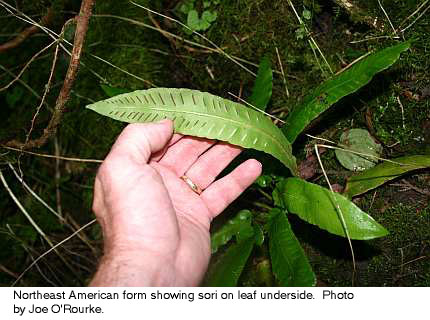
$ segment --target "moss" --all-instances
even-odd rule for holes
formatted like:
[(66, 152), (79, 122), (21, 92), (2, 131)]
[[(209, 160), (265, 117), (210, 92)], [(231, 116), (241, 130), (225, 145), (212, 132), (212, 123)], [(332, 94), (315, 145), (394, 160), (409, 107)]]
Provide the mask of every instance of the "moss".
[[(151, 23), (145, 10), (135, 7), (126, 0), (96, 2), (95, 15), (91, 21), (80, 70), (57, 137), (63, 155), (102, 159), (109, 150), (115, 138), (124, 125), (84, 109), (89, 102), (105, 98), (99, 83), (107, 82), (113, 86), (134, 90), (148, 87), (148, 83), (110, 66), (90, 55), (101, 57), (127, 72), (160, 86), (195, 88), (230, 98), (228, 91), (248, 98), (255, 78), (221, 54), (191, 50), (180, 40), (170, 41), (157, 32), (110, 17), (99, 16), (109, 14)], [(410, 51), (402, 55), (400, 61), (377, 77), (368, 86), (340, 102), (309, 131), (335, 141), (344, 129), (352, 127), (368, 128), (384, 145), (384, 156), (391, 158), (396, 156), (429, 152), (425, 124), (430, 118), (430, 98), (412, 99), (409, 94), (421, 96), (422, 89), (430, 86), (430, 40), (427, 34), (429, 19), (424, 17), (405, 32), (405, 39), (416, 38)], [(305, 95), (328, 76), (319, 65), (306, 38), (297, 40), (298, 21), (286, 1), (247, 0), (243, 1), (222, 1), (217, 8), (218, 18), (204, 34), (230, 55), (255, 63), (268, 53), (275, 69), (279, 71), (277, 48), (286, 73), (290, 97), (286, 96), (283, 80), (279, 73), (275, 73), (273, 96), (268, 110), (283, 109), (275, 114), (282, 118), (303, 99)], [(359, 205), (392, 232), (387, 238), (364, 242), (353, 242), (357, 258), (356, 284), (373, 286), (396, 285), (429, 285), (430, 270), (427, 259), (412, 260), (429, 255), (429, 207), (421, 207), (409, 202), (398, 204), (403, 192), (388, 186), (384, 186), (358, 200)], [(390, 31), (380, 32), (364, 24), (354, 23), (344, 11), (325, 1), (293, 1), (300, 15), (305, 7), (313, 14), (307, 25), (332, 68), (336, 71), (368, 51), (392, 45), (396, 40), (383, 38), (356, 43), (350, 42), (366, 38), (390, 35)], [(348, 243), (292, 217), (290, 222), (301, 241), (322, 284), (346, 286), (351, 284), (352, 268)], [(1, 261), (12, 270), (19, 272), (29, 261), (23, 244), (39, 253), (46, 249), (15, 207), (6, 193), (0, 196)], [(76, 164), (61, 162), (61, 190), (63, 211), (81, 225), (91, 219), (92, 186), (97, 166), (92, 164)], [(0, 142), (15, 137), (24, 139), (39, 100), (18, 82), (0, 95), (2, 125), (0, 129)], [(56, 204), (55, 163), (51, 160), (24, 155), (19, 159), (27, 181), (51, 206)], [(79, 249), (83, 256), (72, 260), (83, 267), (76, 276), (57, 275), (48, 270), (64, 268), (55, 256), (50, 256), (42, 266), (57, 285), (73, 285), (88, 278), (95, 267), (93, 252), (76, 240), (69, 244), (71, 250)], [(4, 171), (7, 180), (36, 220), (54, 239), (62, 239), (71, 232), (53, 219), (42, 206), (22, 191), (21, 187), (9, 171)], [(40, 34), (29, 39), (18, 48), (0, 56), (2, 66), (16, 73), (29, 58), (49, 42), (47, 36)], [(22, 78), (33, 90), (42, 94), (52, 62), (52, 50), (47, 57), (36, 60)], [(258, 252), (247, 266), (248, 277), (243, 279), (244, 284), (267, 284), (273, 280), (267, 277), (267, 252)], [(394, 26), (398, 26), (420, 3), (416, 0), (383, 2)], [(68, 65), (68, 55), (60, 53), (51, 91), (46, 100), (49, 107), (53, 106)], [(331, 150), (322, 156), (325, 169), (330, 171), (330, 182), (344, 184), (345, 172), (336, 160)], [(186, 34), (182, 27), (154, 15), (162, 28), (189, 40), (211, 46), (202, 39)], [(141, 4), (178, 18), (174, 2), (141, 0)], [(359, 2), (367, 14), (387, 23), (377, 1)], [(16, 19), (4, 18), (0, 27), (1, 34), (17, 32), (25, 25)], [(50, 109), (42, 108), (32, 137), (40, 135), (50, 116)], [(25, 6), (27, 14), (43, 14), (51, 2), (37, 1)], [(26, 276), (27, 285), (46, 285), (46, 280), (35, 270)], [(293, 145), (299, 160), (306, 156), (306, 138)], [(244, 194), (241, 200), (247, 206), (259, 196), (254, 192)], [(100, 230), (95, 228), (86, 234), (94, 242), (100, 241)], [(78, 11), (77, 3), (64, 1), (59, 4), (69, 11)], [(16, 163), (17, 155), (10, 153), (0, 161), (3, 170), (6, 160)], [(40, 151), (54, 155), (54, 146), (51, 141)], [(0, 87), (12, 79), (1, 71)], [(418, 179), (424, 172), (413, 178), (412, 183), (425, 188), (425, 183)], [(7, 221), (18, 234), (14, 238), (6, 228)], [(12, 278), (1, 275), (0, 282), (9, 284)], [(52, 27), (58, 32), (64, 14)], [(255, 66), (244, 63), (251, 71), (256, 72)], [(313, 181), (325, 186), (324, 178)], [(403, 116), (397, 98), (402, 100)], [(278, 166), (272, 159), (268, 159), (272, 166)]]

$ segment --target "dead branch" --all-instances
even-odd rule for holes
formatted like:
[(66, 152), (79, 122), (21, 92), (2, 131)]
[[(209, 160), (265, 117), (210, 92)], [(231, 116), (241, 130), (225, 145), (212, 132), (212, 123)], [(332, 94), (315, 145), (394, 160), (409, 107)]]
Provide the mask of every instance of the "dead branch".
[[(10, 49), (14, 48), (18, 46), (29, 37), (34, 34), (38, 32), (40, 28), (37, 26), (33, 25), (25, 29), (17, 36), (9, 41), (5, 43), (0, 45), (0, 52), (4, 52)], [(43, 16), (39, 23), (39, 25), (44, 26), (42, 27), (49, 25), (53, 19), (54, 13), (53, 9), (49, 7), (48, 11), (45, 16)]]
[(68, 100), (71, 90), (77, 74), (83, 45), (88, 28), (89, 20), (91, 16), (93, 6), (96, 0), (83, 0), (81, 6), (79, 14), (75, 18), (77, 24), (75, 34), (73, 48), (69, 65), (63, 85), (57, 99), (53, 114), (49, 123), (45, 129), (41, 137), (24, 143), (14, 140), (7, 142), (6, 145), (10, 147), (20, 148), (22, 150), (36, 147), (38, 148), (44, 145), (48, 140), (51, 137), (55, 134), (60, 123), (65, 109), (65, 105)]

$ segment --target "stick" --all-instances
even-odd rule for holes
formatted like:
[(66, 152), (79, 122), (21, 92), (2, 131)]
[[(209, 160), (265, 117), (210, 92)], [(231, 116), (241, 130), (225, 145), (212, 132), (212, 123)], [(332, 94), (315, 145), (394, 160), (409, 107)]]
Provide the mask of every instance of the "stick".
[(77, 23), (72, 53), (69, 66), (67, 72), (62, 88), (57, 99), (53, 114), (49, 123), (45, 129), (41, 137), (24, 143), (16, 140), (9, 141), (6, 145), (10, 147), (17, 147), (21, 149), (30, 149), (36, 147), (38, 148), (44, 145), (48, 140), (51, 137), (55, 134), (60, 123), (65, 109), (65, 105), (68, 100), (72, 86), (76, 77), (77, 73), (83, 45), (88, 28), (89, 20), (91, 16), (92, 10), (95, 0), (83, 0), (81, 6), (80, 13), (75, 18)]
[[(18, 46), (29, 37), (39, 31), (39, 27), (35, 26), (30, 26), (22, 31), (20, 34), (13, 39), (1, 45), (0, 46), (0, 52), (4, 52)], [(51, 22), (54, 15), (54, 12), (52, 8), (49, 8), (47, 14), (43, 17), (42, 18), (39, 24), (42, 26), (46, 26), (47, 25)]]

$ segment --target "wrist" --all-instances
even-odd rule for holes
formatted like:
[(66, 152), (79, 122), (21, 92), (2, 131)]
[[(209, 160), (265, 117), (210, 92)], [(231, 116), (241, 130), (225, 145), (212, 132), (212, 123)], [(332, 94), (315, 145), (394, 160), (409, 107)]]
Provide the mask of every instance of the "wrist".
[(174, 263), (162, 257), (158, 257), (151, 254), (146, 254), (145, 253), (129, 250), (119, 252), (117, 251), (105, 253), (100, 262), (99, 268), (89, 286), (151, 286), (171, 286), (175, 285), (175, 280)]

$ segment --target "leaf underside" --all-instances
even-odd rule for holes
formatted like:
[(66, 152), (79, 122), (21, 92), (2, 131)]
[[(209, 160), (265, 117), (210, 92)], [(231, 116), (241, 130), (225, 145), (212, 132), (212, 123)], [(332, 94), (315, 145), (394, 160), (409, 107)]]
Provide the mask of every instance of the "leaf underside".
[(292, 154), (291, 145), (279, 129), (272, 123), (270, 119), (261, 113), (229, 100), (204, 92), (188, 89), (154, 88), (146, 90), (140, 90), (120, 95), (88, 105), (87, 108), (114, 119), (131, 123), (155, 122), (166, 118), (173, 120), (175, 132), (188, 135), (225, 141), (246, 148), (251, 148), (271, 154), (289, 168), (293, 174), (297, 175), (296, 159)]
[[(377, 157), (381, 157), (382, 146), (374, 140), (374, 139), (367, 130), (358, 128), (353, 129), (349, 129), (343, 132), (340, 138), (339, 145), (342, 146), (343, 150), (336, 149), (335, 152), (336, 157), (342, 166), (352, 171), (362, 171), (375, 166), (377, 162)], [(348, 151), (358, 152), (359, 154)]]
[(316, 282), (316, 278), (300, 244), (292, 230), (286, 215), (278, 209), (273, 209), (279, 211), (272, 219), (269, 231), (269, 247), (273, 272), (279, 281), (281, 286), (314, 286)]
[(374, 53), (356, 63), (350, 68), (336, 76), (326, 81), (315, 89), (313, 92), (304, 99), (303, 103), (296, 107), (288, 116), (286, 123), (282, 129), (288, 140), (293, 143), (297, 137), (311, 122), (332, 105), (344, 97), (356, 91), (360, 88), (369, 83), (373, 76), (379, 72), (391, 66), (399, 57), (401, 53), (409, 48), (411, 42), (404, 42), (399, 44)]
[[(336, 235), (347, 237), (340, 216), (342, 214), (351, 239), (360, 240), (366, 240), (384, 236), (389, 232), (370, 216), (363, 211), (347, 198), (337, 193), (333, 193), (329, 190), (318, 185), (310, 183), (298, 178), (289, 178), (284, 180), (277, 185), (278, 191), (282, 196), (283, 204), (289, 212), (296, 214), (302, 219), (327, 231)], [(341, 209), (339, 213), (337, 205)]]
[(349, 178), (344, 192), (345, 195), (351, 198), (375, 188), (408, 172), (419, 169), (430, 167), (430, 155), (417, 155), (415, 156), (409, 156), (392, 159), (393, 162), (384, 162), (359, 174), (353, 176)]

